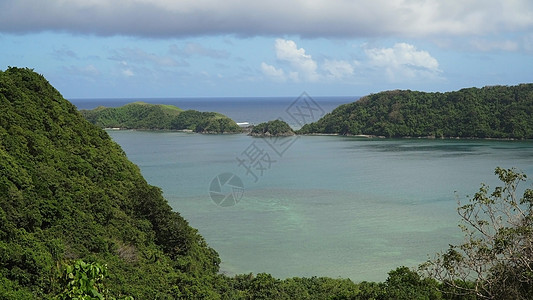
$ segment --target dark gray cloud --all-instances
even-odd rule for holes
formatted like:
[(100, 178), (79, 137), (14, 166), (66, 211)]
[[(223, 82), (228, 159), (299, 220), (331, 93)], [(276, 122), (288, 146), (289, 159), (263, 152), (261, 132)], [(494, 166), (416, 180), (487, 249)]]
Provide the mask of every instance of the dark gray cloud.
[(48, 0), (0, 0), (0, 32), (13, 33), (24, 33), (52, 31), (108, 36), (121, 35), (157, 38), (229, 34), (245, 36), (294, 34), (309, 37), (357, 37), (399, 35), (412, 37), (438, 35), (484, 35), (496, 32), (517, 31), (527, 31), (533, 29), (533, 1), (527, 0), (504, 1), (498, 0), (316, 0), (271, 0), (267, 1), (213, 0)]

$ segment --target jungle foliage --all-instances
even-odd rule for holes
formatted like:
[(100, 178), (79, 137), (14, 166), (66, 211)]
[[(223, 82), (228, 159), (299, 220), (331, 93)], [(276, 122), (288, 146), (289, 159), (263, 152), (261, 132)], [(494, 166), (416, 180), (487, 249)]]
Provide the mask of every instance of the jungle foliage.
[(304, 125), (299, 133), (303, 134), (322, 133), (349, 135), (370, 135), (390, 137), (427, 137), (500, 138), (529, 139), (533, 138), (533, 84), (521, 84), (516, 86), (490, 86), (482, 88), (470, 88), (452, 92), (440, 93), (429, 93), (406, 90), (399, 90), (383, 92), (363, 97), (357, 101), (352, 103), (341, 105), (315, 123)]
[(71, 103), (67, 101), (40, 75), (28, 69), (10, 68), (0, 74), (0, 299), (13, 299), (50, 298), (63, 292), (64, 287), (61, 283), (62, 266), (78, 259), (91, 263), (107, 264), (109, 273), (107, 287), (113, 297), (128, 295), (140, 299), (164, 298), (198, 286), (216, 276), (220, 260), (217, 253), (207, 245), (203, 238), (176, 212), (172, 210), (158, 188), (149, 185), (141, 175), (138, 167), (130, 162), (120, 147), (110, 139), (106, 132), (86, 121)]
[(92, 110), (80, 110), (81, 114), (90, 122), (102, 128), (142, 129), (147, 130), (189, 130), (200, 133), (236, 133), (241, 132), (241, 128), (231, 119), (219, 113), (211, 112), (201, 112), (194, 110), (188, 110), (184, 111), (178, 107), (170, 105), (152, 104), (141, 102), (133, 102), (120, 107), (98, 107)]

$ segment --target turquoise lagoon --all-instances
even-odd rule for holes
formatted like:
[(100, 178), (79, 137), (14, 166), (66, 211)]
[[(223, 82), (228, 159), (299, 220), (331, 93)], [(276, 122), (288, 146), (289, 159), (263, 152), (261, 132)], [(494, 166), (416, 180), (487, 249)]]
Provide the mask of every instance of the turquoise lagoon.
[[(280, 278), (299, 276), (322, 276), (349, 278), (355, 281), (383, 281), (389, 271), (399, 266), (416, 267), (439, 251), (446, 249), (448, 244), (461, 242), (462, 235), (458, 227), (457, 200), (465, 201), (479, 189), (481, 181), (495, 187), (499, 182), (493, 174), (495, 167), (515, 167), (533, 176), (533, 142), (527, 141), (394, 139), (373, 139), (333, 136), (304, 136), (282, 140), (267, 140), (241, 135), (205, 135), (174, 132), (108, 131), (113, 139), (120, 144), (132, 161), (137, 164), (150, 184), (160, 187), (172, 207), (183, 215), (218, 252), (222, 260), (221, 271), (227, 274), (256, 273), (266, 272)], [(235, 206), (218, 207), (209, 196), (210, 182), (221, 173), (232, 173), (240, 178), (244, 185), (244, 195)], [(521, 187), (531, 187), (531, 181)]]

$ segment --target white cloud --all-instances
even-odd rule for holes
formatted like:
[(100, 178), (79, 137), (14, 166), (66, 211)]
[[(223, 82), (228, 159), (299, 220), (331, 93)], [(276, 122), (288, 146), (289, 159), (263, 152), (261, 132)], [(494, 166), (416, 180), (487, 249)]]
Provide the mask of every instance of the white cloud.
[(261, 69), (264, 75), (268, 76), (276, 81), (286, 81), (287, 77), (286, 79), (285, 73), (282, 69), (278, 69), (271, 65), (269, 65), (263, 62), (261, 65)]
[(94, 76), (100, 75), (100, 72), (94, 65), (90, 64), (81, 69), (81, 71), (85, 74), (89, 75)]
[(342, 60), (330, 60), (326, 59), (323, 64), (322, 67), (326, 72), (327, 76), (334, 79), (339, 79), (350, 76), (354, 74), (354, 66), (349, 62)]
[(133, 71), (129, 68), (122, 70), (122, 74), (127, 77), (131, 77), (135, 75)]
[(222, 35), (233, 34), (241, 36), (294, 35), (317, 37), (359, 37), (399, 35), (405, 37), (471, 35), (483, 35), (508, 32), (531, 32), (533, 28), (533, 1), (525, 0), (385, 0), (334, 1), (328, 0), (272, 0), (268, 1), (214, 0), (116, 0), (112, 1), (90, 0), (18, 0), (0, 2), (0, 32), (20, 33), (52, 31), (102, 35), (106, 36), (119, 35), (151, 37), (183, 37), (205, 35)]
[(369, 60), (369, 65), (378, 69), (383, 69), (391, 81), (401, 81), (416, 78), (423, 78), (425, 79), (438, 77), (441, 72), (438, 61), (427, 52), (422, 50), (418, 50), (415, 46), (404, 43), (397, 43), (391, 48), (377, 48), (365, 49), (365, 52)]
[(277, 67), (263, 62), (261, 65), (261, 70), (264, 75), (276, 81), (311, 82), (315, 82), (326, 79), (331, 80), (342, 80), (354, 76), (355, 66), (359, 64), (356, 60), (352, 63), (344, 60), (330, 59), (324, 59), (320, 61), (314, 60), (310, 54), (308, 54), (304, 48), (298, 48), (297, 44), (292, 40), (276, 39), (274, 45), (276, 57), (279, 63), (283, 67)]
[[(295, 42), (291, 40), (277, 39), (275, 42), (275, 47), (276, 55), (277, 59), (283, 62), (288, 62), (293, 69), (294, 67), (294, 72), (297, 72), (299, 79), (300, 75), (307, 81), (315, 81), (319, 79), (319, 76), (317, 72), (317, 63), (312, 59), (311, 55), (306, 54), (306, 50), (302, 48), (298, 48)], [(296, 76), (292, 75), (293, 79)]]

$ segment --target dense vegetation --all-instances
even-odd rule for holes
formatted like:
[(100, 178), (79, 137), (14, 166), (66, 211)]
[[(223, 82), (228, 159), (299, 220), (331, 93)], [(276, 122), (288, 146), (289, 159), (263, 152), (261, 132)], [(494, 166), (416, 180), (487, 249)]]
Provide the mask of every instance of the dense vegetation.
[(184, 111), (177, 107), (171, 105), (151, 104), (140, 102), (134, 102), (117, 108), (105, 107), (101, 107), (91, 110), (81, 110), (82, 115), (92, 123), (100, 127), (105, 128), (139, 129), (156, 130), (189, 130), (200, 133), (232, 133), (241, 132), (241, 128), (231, 119), (221, 114), (212, 112), (201, 112), (193, 110)]
[(430, 93), (411, 91), (391, 91), (374, 94), (364, 97), (353, 103), (342, 105), (316, 122), (303, 126), (299, 133), (305, 134), (314, 133), (326, 133), (348, 135), (372, 135), (390, 137), (458, 137), (532, 139), (533, 135), (533, 84), (523, 84), (516, 86), (495, 86), (480, 88), (469, 88), (453, 92), (439, 93)]
[(27, 69), (10, 68), (0, 74), (0, 299), (19, 299), (48, 298), (62, 291), (60, 276), (64, 267), (76, 259), (107, 264), (109, 271), (108, 289), (113, 296), (131, 295), (138, 299), (149, 299), (182, 295), (196, 288), (216, 274), (220, 260), (217, 254), (178, 213), (172, 211), (158, 188), (148, 185), (137, 167), (129, 161), (119, 146), (110, 139), (106, 132), (88, 122), (43, 77)]
[(265, 122), (254, 126), (251, 131), (250, 135), (257, 136), (289, 136), (295, 134), (291, 127), (285, 122), (281, 120), (274, 120), (272, 121)]
[[(391, 271), (386, 281), (381, 283), (364, 282), (355, 283), (348, 279), (335, 279), (322, 277), (277, 279), (268, 274), (225, 276), (218, 273), (220, 260), (216, 251), (210, 248), (203, 239), (177, 212), (173, 212), (158, 188), (148, 185), (135, 165), (129, 162), (121, 148), (111, 140), (105, 131), (90, 123), (40, 75), (28, 69), (10, 68), (0, 74), (0, 299), (273, 299), (477, 299), (511, 293), (512, 297), (529, 297), (533, 295), (531, 288), (532, 218), (533, 190), (526, 190), (522, 199), (515, 199), (517, 182), (525, 180), (525, 175), (497, 168), (497, 172), (506, 185), (490, 195), (482, 188), (471, 203), (459, 208), (472, 226), (491, 226), (490, 219), (481, 219), (480, 206), (508, 203), (515, 214), (508, 226), (500, 226), (492, 240), (474, 239), (449, 251), (426, 265), (428, 278), (403, 266)], [(479, 263), (477, 254), (484, 255), (484, 262), (494, 262), (487, 270), (491, 276), (470, 282), (454, 275), (463, 274), (468, 258)], [(431, 271), (451, 276), (438, 278)]]

